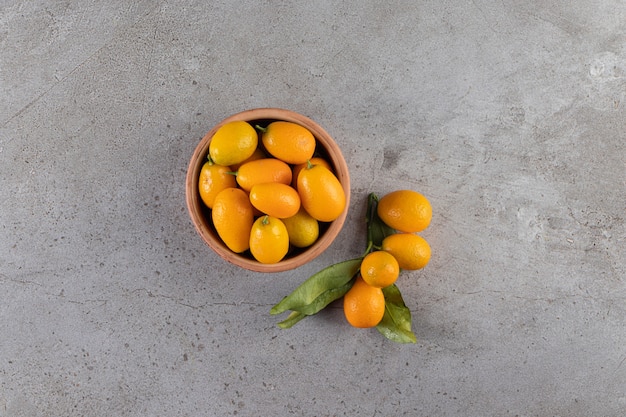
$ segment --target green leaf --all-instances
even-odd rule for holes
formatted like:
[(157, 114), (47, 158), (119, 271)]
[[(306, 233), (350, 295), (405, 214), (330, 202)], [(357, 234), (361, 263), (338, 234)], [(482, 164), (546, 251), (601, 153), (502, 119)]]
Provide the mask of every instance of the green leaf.
[(340, 298), (346, 294), (352, 286), (354, 282), (354, 279), (351, 279), (350, 281), (340, 287), (332, 288), (319, 295), (314, 301), (307, 305), (300, 307), (294, 307), (293, 310), (300, 312), (306, 315), (311, 315), (316, 314), (332, 302)]
[(278, 327), (283, 328), (281, 329), (286, 329), (291, 327), (307, 316), (305, 314), (295, 311), (293, 311), (286, 319), (278, 323)]
[(380, 218), (377, 213), (378, 198), (376, 194), (370, 193), (368, 197), (367, 214), (367, 226), (368, 242), (367, 251), (371, 250), (374, 247), (381, 247), (384, 238), (397, 232), (396, 230), (386, 225)]
[(337, 296), (352, 279), (358, 271), (362, 258), (357, 258), (350, 260), (341, 262), (330, 266), (318, 272), (302, 283), (296, 289), (277, 304), (271, 308), (270, 314), (275, 315), (290, 310), (303, 312), (306, 311), (306, 314), (313, 314), (331, 302), (333, 297), (339, 298), (342, 294)]
[(369, 226), (372, 240), (374, 246), (378, 247), (382, 247), (382, 242), (386, 237), (391, 235), (397, 233), (396, 230), (386, 225), (380, 218), (377, 213), (374, 213), (371, 222)]
[(385, 312), (382, 321), (376, 327), (381, 334), (392, 341), (399, 343), (416, 343), (417, 341), (415, 336), (411, 329), (411, 313), (404, 303), (402, 296), (398, 287), (394, 284), (383, 289), (383, 293), (385, 297)]
[(347, 283), (340, 287), (330, 289), (321, 294), (310, 304), (300, 307), (294, 307), (294, 309), (286, 319), (278, 323), (278, 326), (283, 329), (286, 329), (291, 327), (307, 316), (316, 314), (333, 301), (340, 298), (347, 293), (354, 283), (354, 279), (352, 279)]

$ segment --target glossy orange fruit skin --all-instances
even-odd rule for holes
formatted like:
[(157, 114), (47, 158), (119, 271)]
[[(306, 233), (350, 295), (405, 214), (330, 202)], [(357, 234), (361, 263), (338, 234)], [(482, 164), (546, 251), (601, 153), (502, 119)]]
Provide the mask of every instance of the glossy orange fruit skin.
[(264, 216), (257, 219), (254, 223), (250, 232), (249, 243), (250, 250), (254, 258), (261, 263), (266, 264), (272, 264), (281, 261), (287, 253), (289, 248), (289, 241), (287, 229), (280, 219), (270, 216)]
[(283, 121), (276, 121), (269, 124), (261, 136), (262, 143), (266, 151), (273, 156), (290, 164), (301, 164), (312, 158), (316, 145), (316, 140), (312, 133), (304, 127), (295, 123)]
[(301, 200), (297, 191), (288, 185), (280, 183), (264, 183), (255, 185), (250, 189), (249, 199), (253, 206), (261, 212), (280, 219), (294, 216), (301, 207)]
[(353, 326), (359, 328), (369, 328), (378, 325), (384, 316), (385, 308), (385, 301), (383, 293), (380, 288), (373, 287), (367, 284), (359, 274), (350, 290), (344, 296), (343, 308), (346, 319)]
[(233, 188), (237, 185), (234, 175), (229, 174), (231, 168), (215, 164), (211, 161), (207, 161), (201, 169), (198, 185), (199, 189), (199, 193), (202, 200), (207, 207), (212, 208), (216, 195), (221, 191), (227, 188)]
[(308, 166), (309, 161), (311, 165), (322, 165), (332, 172), (334, 172), (329, 162), (324, 159), (320, 157), (313, 157), (308, 161), (304, 163), (293, 166), (292, 185), (295, 188), (297, 188), (297, 179), (299, 174), (301, 170)]
[(236, 181), (243, 190), (250, 191), (254, 185), (265, 183), (280, 183), (288, 185), (292, 180), (292, 174), (291, 167), (284, 162), (275, 158), (266, 158), (244, 163), (237, 172)]
[(387, 194), (378, 201), (377, 212), (382, 221), (390, 227), (399, 231), (410, 233), (422, 231), (428, 227), (431, 221), (432, 215), (432, 208), (430, 202), (421, 194), (412, 190), (398, 190)]
[(239, 163), (231, 165), (232, 172), (233, 171), (238, 171), (241, 166), (246, 163), (265, 158), (267, 158), (267, 156), (261, 147), (257, 147), (254, 152), (250, 157), (243, 161)]
[(254, 221), (252, 205), (246, 193), (242, 190), (238, 188), (227, 188), (218, 193), (215, 198), (211, 215), (214, 226), (219, 236), (227, 247), (235, 253), (240, 253), (249, 249), (249, 240), (251, 228)]
[(305, 248), (315, 243), (319, 236), (319, 222), (311, 216), (310, 216), (302, 206), (296, 215), (282, 219), (287, 229), (289, 236), (289, 240), (292, 245), (299, 248)]
[(360, 272), (363, 279), (366, 283), (374, 287), (383, 288), (395, 283), (399, 275), (400, 271), (399, 263), (391, 253), (382, 250), (372, 252), (366, 255), (363, 260), (360, 267)]
[(301, 170), (298, 176), (297, 184), (297, 188), (303, 206), (310, 215), (319, 221), (325, 222), (329, 222), (338, 218), (344, 210), (346, 206), (346, 198), (345, 193), (341, 184), (335, 175), (325, 167), (321, 165), (315, 165)]
[(386, 237), (383, 241), (381, 248), (385, 251), (391, 253), (398, 262), (401, 269), (410, 270), (416, 270), (425, 267), (428, 263), (431, 257), (431, 247), (425, 239), (418, 235), (407, 233), (397, 233)]
[(230, 166), (240, 163), (252, 156), (258, 145), (258, 133), (250, 124), (244, 121), (235, 121), (224, 124), (214, 134), (209, 145), (209, 154), (212, 160), (219, 165)]

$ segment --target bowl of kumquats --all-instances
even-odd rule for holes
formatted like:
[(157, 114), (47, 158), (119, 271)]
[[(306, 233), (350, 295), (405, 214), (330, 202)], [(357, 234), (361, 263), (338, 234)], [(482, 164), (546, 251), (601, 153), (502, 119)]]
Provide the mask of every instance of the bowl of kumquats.
[(186, 178), (186, 200), (189, 213), (196, 230), (207, 245), (226, 261), (246, 269), (258, 272), (279, 272), (294, 269), (314, 259), (326, 250), (338, 235), (345, 221), (350, 201), (350, 180), (348, 168), (340, 149), (331, 136), (319, 125), (307, 117), (289, 110), (273, 108), (258, 108), (237, 113), (221, 121), (202, 138), (191, 157)]

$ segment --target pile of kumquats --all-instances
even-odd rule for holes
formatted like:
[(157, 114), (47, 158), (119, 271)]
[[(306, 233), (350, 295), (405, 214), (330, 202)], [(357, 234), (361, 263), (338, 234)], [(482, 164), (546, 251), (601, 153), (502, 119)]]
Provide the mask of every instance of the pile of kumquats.
[(230, 250), (236, 253), (250, 252), (257, 261), (264, 264), (273, 264), (281, 261), (292, 247), (305, 248), (313, 244), (320, 236), (320, 224), (331, 222), (339, 217), (346, 206), (346, 195), (329, 162), (321, 156), (315, 156), (316, 139), (309, 130), (298, 124), (285, 121), (275, 121), (264, 127), (243, 121), (232, 121), (218, 128), (210, 143), (207, 159), (200, 172), (199, 183), (199, 193), (204, 204), (211, 209), (211, 219), (219, 237)]

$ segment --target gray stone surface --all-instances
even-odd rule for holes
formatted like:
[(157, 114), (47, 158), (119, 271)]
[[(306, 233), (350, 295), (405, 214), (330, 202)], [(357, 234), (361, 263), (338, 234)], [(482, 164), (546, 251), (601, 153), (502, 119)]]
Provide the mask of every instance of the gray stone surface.
[[(0, 7), (0, 416), (626, 416), (626, 275), (625, 271), (626, 157), (626, 5), (622, 0), (554, 2), (532, 1), (247, 2), (205, 1), (6, 1)], [(352, 173), (352, 200), (349, 219), (334, 246), (313, 262), (295, 271), (271, 275), (247, 272), (223, 262), (197, 237), (185, 209), (184, 183), (188, 160), (202, 135), (227, 115), (254, 107), (283, 107), (305, 114), (323, 125), (341, 146)], [(423, 234), (433, 248), (433, 260), (424, 270), (404, 273), (398, 283), (411, 310), (418, 345), (396, 345), (373, 330), (354, 330), (344, 320), (339, 303), (289, 330), (279, 330), (268, 309), (314, 271), (361, 253), (365, 244), (363, 217), (368, 192), (385, 193), (396, 188), (412, 188), (428, 196), (435, 210), (432, 225)]]

